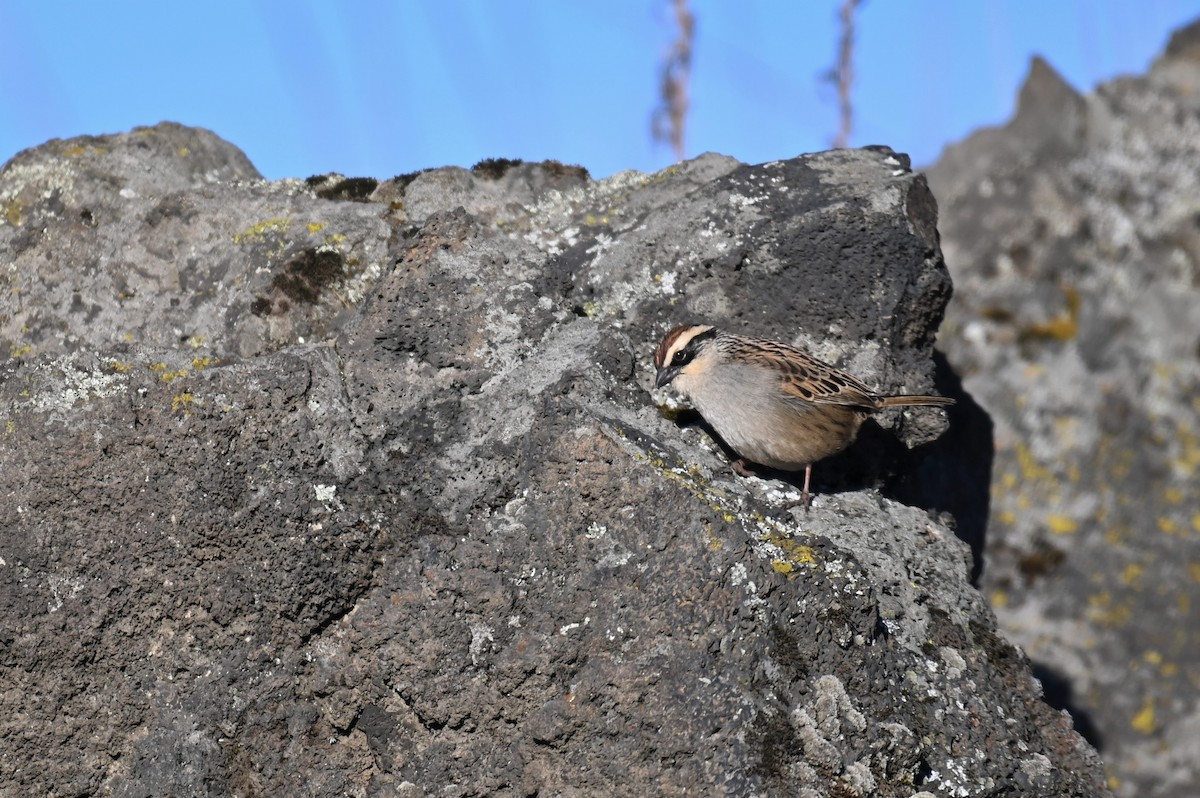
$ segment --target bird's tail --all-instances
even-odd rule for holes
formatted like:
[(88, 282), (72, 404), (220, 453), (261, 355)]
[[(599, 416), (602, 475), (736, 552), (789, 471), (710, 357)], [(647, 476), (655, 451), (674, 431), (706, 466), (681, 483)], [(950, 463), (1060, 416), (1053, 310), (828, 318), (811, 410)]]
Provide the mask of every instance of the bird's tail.
[(921, 405), (944, 406), (954, 405), (956, 400), (949, 397), (926, 395), (896, 395), (881, 398), (880, 408), (903, 406), (916, 406)]

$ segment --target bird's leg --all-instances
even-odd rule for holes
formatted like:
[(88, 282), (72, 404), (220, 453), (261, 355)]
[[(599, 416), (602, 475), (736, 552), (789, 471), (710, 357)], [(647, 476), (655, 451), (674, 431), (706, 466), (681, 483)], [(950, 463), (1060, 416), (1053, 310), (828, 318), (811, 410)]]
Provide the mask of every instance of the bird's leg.
[(789, 502), (783, 506), (783, 509), (790, 509), (797, 506), (803, 506), (806, 511), (811, 507), (809, 490), (812, 468), (811, 462), (805, 468), (805, 477), (802, 490), (802, 496), (800, 500)]

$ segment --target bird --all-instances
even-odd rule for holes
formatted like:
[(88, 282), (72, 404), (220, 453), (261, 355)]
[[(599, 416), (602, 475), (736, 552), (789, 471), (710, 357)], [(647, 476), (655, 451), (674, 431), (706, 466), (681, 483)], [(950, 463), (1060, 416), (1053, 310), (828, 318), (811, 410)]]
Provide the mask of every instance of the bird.
[(739, 458), (731, 465), (741, 476), (753, 476), (747, 461), (781, 471), (805, 471), (800, 503), (808, 509), (812, 464), (846, 449), (854, 441), (865, 419), (886, 408), (925, 405), (946, 407), (955, 403), (953, 398), (930, 395), (885, 395), (874, 391), (857, 378), (822, 361), (794, 346), (774, 340), (737, 334), (710, 325), (692, 323), (677, 326), (668, 331), (655, 351), (656, 388), (670, 386), (687, 399)]

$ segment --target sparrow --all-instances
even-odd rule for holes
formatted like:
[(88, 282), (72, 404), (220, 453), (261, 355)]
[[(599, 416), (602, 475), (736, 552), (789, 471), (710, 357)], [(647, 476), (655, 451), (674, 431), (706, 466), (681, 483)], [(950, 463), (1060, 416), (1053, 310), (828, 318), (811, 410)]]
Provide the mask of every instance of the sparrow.
[(922, 405), (949, 406), (956, 402), (952, 398), (928, 395), (880, 395), (852, 376), (791, 345), (767, 339), (734, 334), (706, 324), (684, 324), (669, 330), (654, 354), (657, 387), (671, 386), (686, 398), (739, 457), (732, 466), (742, 476), (751, 476), (747, 461), (781, 471), (805, 471), (801, 504), (808, 508), (812, 464), (846, 449), (855, 439), (864, 420), (885, 408)]

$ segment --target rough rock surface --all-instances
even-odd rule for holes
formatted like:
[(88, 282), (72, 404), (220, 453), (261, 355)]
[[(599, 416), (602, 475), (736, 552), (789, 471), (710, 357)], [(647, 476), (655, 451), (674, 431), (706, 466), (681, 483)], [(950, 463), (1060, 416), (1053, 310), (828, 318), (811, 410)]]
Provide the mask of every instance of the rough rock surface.
[(968, 390), (993, 416), (997, 435), (991, 516), (982, 584), (1007, 633), (1035, 662), (1051, 701), (1071, 709), (1078, 725), (1100, 748), (1117, 795), (1194, 798), (1200, 781), (1200, 438), (1200, 78), (1200, 22), (1178, 33), (1146, 76), (1118, 79), (1083, 97), (1063, 82), (1046, 63), (1035, 60), (1013, 120), (1005, 127), (980, 132), (948, 151), (928, 175), (942, 210), (943, 247), (957, 287), (940, 340)]
[[(943, 510), (955, 460), (940, 414), (892, 414), (837, 466), (826, 464), (812, 512), (780, 509), (795, 491), (780, 482), (736, 478), (703, 428), (674, 422), (654, 402), (649, 354), (669, 325), (698, 317), (803, 342), (881, 387), (918, 391), (933, 387), (932, 342), (950, 287), (937, 242), (935, 206), (923, 180), (888, 150), (841, 151), (753, 167), (710, 155), (654, 175), (627, 173), (597, 183), (563, 165), (483, 164), (386, 180), (323, 178), (262, 183), (235, 150), (203, 131), (164, 126), (118, 136), (45, 144), (0, 169), (1, 342), (8, 353), (0, 378), (0, 793), (28, 795), (700, 795), (895, 796), (1106, 795), (1096, 754), (1040, 696), (1025, 659), (997, 634), (992, 613), (968, 582), (970, 551), (930, 513), (887, 497), (902, 494)], [(989, 441), (961, 440), (986, 471)]]

